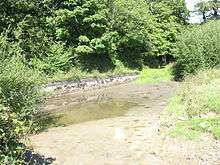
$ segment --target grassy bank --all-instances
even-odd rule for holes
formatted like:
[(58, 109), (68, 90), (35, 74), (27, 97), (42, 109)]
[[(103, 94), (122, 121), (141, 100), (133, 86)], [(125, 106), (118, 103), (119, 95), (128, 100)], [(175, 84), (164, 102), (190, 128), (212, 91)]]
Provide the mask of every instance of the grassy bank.
[(171, 69), (172, 65), (167, 65), (167, 66), (163, 68), (153, 69), (147, 68), (143, 69), (140, 73), (140, 75), (137, 81), (139, 83), (150, 83), (148, 84), (155, 83), (168, 82), (172, 80), (173, 78), (172, 74), (171, 73)]
[(168, 117), (172, 123), (175, 121), (175, 126), (170, 133), (172, 136), (176, 137), (180, 136), (184, 137), (188, 139), (193, 139), (197, 137), (202, 133), (210, 133), (216, 138), (220, 139), (220, 69), (210, 69), (212, 70), (202, 71), (197, 74), (197, 75), (186, 78), (186, 79), (183, 83), (173, 99), (172, 99), (168, 108), (167, 109)]
[(154, 69), (150, 68), (146, 68), (141, 71), (137, 70), (131, 69), (121, 66), (113, 70), (106, 72), (102, 73), (98, 71), (87, 72), (76, 68), (74, 68), (67, 72), (58, 72), (52, 76), (48, 76), (47, 79), (48, 82), (53, 82), (71, 80), (79, 80), (79, 79), (95, 77), (100, 78), (105, 78), (110, 76), (114, 76), (131, 74), (135, 74), (135, 73), (140, 75), (136, 82), (139, 83), (155, 83), (168, 82), (172, 80), (173, 78), (171, 71), (171, 69), (172, 65), (167, 65), (166, 67), (162, 68)]

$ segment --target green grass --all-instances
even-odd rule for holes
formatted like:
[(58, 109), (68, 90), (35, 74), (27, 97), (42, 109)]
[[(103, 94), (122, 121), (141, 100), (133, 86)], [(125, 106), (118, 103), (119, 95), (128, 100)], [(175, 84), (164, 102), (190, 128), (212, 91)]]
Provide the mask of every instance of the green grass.
[(189, 129), (185, 127), (179, 126), (177, 126), (169, 132), (169, 135), (172, 137), (179, 137), (183, 138), (187, 140), (194, 140), (199, 138), (201, 134), (200, 132), (195, 130)]
[(139, 83), (153, 83), (168, 82), (172, 80), (173, 78), (172, 74), (171, 73), (171, 65), (169, 65), (163, 68), (159, 69), (154, 69), (146, 68), (141, 71), (141, 72), (137, 70), (134, 70), (127, 68), (120, 64), (118, 64), (114, 70), (111, 70), (107, 72), (101, 73), (100, 72), (95, 70), (91, 72), (82, 71), (80, 68), (73, 68), (67, 72), (58, 72), (53, 75), (49, 77), (47, 77), (47, 81), (49, 82), (53, 82), (69, 80), (77, 80), (85, 78), (90, 78), (94, 77), (99, 78), (105, 78), (111, 76), (116, 76), (120, 75), (133, 74), (135, 73), (140, 74), (140, 75), (137, 81)]
[(173, 76), (171, 74), (171, 65), (169, 65), (164, 68), (158, 69), (154, 69), (146, 68), (148, 69), (143, 69), (143, 71), (141, 71), (140, 75), (137, 81), (139, 83), (155, 83), (168, 82), (172, 80), (173, 78)]
[(176, 123), (175, 128), (170, 131), (170, 135), (175, 137), (180, 136), (189, 139), (193, 139), (197, 138), (199, 134), (204, 133), (211, 133), (215, 138), (220, 139), (220, 70), (216, 69), (211, 69), (213, 70), (201, 71), (197, 75), (189, 77), (185, 80), (179, 89), (176, 94), (171, 100), (169, 105), (167, 108), (165, 116), (166, 116), (168, 122)]
[(171, 129), (170, 135), (174, 137), (183, 137), (190, 140), (197, 139), (201, 134), (202, 133), (208, 133), (206, 132), (212, 133), (215, 138), (220, 139), (220, 117), (213, 117), (211, 118), (194, 118), (187, 121), (179, 122), (177, 123), (175, 128), (172, 131)]

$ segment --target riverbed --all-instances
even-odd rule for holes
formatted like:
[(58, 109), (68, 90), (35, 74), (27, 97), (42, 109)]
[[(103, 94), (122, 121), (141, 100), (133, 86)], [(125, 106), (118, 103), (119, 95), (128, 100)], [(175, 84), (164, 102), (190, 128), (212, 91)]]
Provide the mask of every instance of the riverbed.
[(45, 112), (49, 113), (53, 122), (49, 123), (48, 129), (36, 135), (30, 137), (31, 141), (36, 152), (52, 160), (51, 164), (66, 165), (102, 165), (104, 164), (111, 165), (156, 164), (178, 164), (182, 161), (182, 164), (199, 164), (204, 163), (219, 164), (218, 156), (213, 157), (206, 153), (207, 146), (214, 154), (218, 154), (218, 150), (213, 150), (217, 146), (216, 141), (207, 141), (204, 139), (198, 142), (188, 141), (169, 137), (166, 132), (166, 128), (161, 126), (161, 114), (165, 109), (171, 97), (174, 93), (179, 83), (172, 82), (156, 84), (139, 84), (135, 82), (130, 82), (123, 84), (97, 89), (62, 94), (49, 100), (44, 107)]

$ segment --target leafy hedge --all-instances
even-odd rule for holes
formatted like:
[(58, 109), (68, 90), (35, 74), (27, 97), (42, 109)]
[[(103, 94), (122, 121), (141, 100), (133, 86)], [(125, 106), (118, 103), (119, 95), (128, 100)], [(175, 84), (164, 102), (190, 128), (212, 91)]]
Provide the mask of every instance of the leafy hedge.
[(220, 64), (220, 21), (213, 21), (208, 23), (201, 26), (197, 26), (189, 29), (185, 32), (179, 37), (179, 41), (177, 43), (177, 48), (174, 54), (176, 54), (177, 58), (177, 62), (175, 67), (174, 68), (174, 74), (176, 78), (182, 78), (187, 75), (193, 73), (194, 73), (198, 70), (204, 68), (211, 68), (216, 66)]
[(21, 139), (25, 140), (25, 136), (29, 133), (32, 128), (32, 121), (33, 115), (37, 110), (37, 105), (41, 100), (42, 95), (39, 91), (39, 89), (42, 79), (40, 75), (34, 71), (25, 66), (20, 59), (16, 58), (8, 59), (1, 61), (0, 70), (0, 164), (24, 164), (25, 159), (24, 154), (27, 148), (21, 141)]

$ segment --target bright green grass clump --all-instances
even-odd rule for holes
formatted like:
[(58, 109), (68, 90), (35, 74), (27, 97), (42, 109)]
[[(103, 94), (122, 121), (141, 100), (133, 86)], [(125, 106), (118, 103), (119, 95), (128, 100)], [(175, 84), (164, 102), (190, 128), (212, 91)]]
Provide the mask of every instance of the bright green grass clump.
[(152, 69), (148, 68), (143, 70), (140, 75), (137, 81), (139, 83), (153, 83), (168, 82), (172, 80), (173, 78), (173, 76), (171, 74), (171, 66), (169, 65), (165, 67), (160, 69)]
[[(171, 101), (168, 107), (168, 114), (172, 116), (172, 120), (177, 122), (176, 127), (169, 134), (175, 137), (180, 136), (190, 139), (197, 138), (200, 133), (204, 132), (208, 132), (213, 134), (215, 138), (220, 139), (220, 70), (216, 69), (211, 69), (213, 70), (203, 71), (199, 73), (195, 76), (189, 77), (184, 81), (180, 88), (177, 92), (175, 97)], [(179, 121), (183, 119), (185, 121)]]
[(220, 139), (220, 116), (216, 117), (204, 118), (194, 118), (187, 120), (189, 121), (178, 122), (176, 126), (170, 133), (171, 136), (176, 137), (181, 136), (187, 139), (194, 139), (198, 138), (201, 133), (204, 132), (209, 132), (213, 134), (215, 138)]
[(179, 126), (179, 125), (177, 126), (173, 129), (170, 131), (169, 135), (172, 137), (180, 137), (180, 136), (185, 139), (189, 140), (193, 140), (199, 138), (201, 134), (199, 131), (193, 130), (183, 126)]

